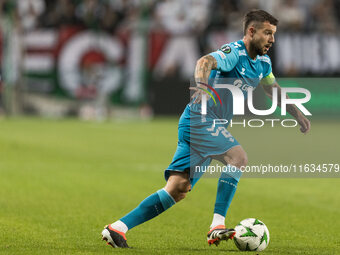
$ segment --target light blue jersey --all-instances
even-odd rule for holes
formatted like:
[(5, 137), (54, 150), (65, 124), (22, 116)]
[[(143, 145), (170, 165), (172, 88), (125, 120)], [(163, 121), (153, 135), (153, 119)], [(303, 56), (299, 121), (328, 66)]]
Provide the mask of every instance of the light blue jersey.
[[(261, 56), (257, 56), (256, 60), (251, 59), (249, 56), (243, 41), (241, 40), (223, 46), (218, 50), (210, 54), (212, 56), (217, 60), (217, 70), (213, 70), (210, 75), (209, 80), (210, 85), (214, 87), (217, 84), (230, 84), (240, 88), (244, 94), (244, 98), (247, 98), (248, 90), (249, 87), (255, 89), (261, 81), (263, 79), (269, 76), (272, 72), (271, 60), (267, 55)], [(216, 89), (222, 101), (222, 105), (219, 103), (216, 104), (210, 97), (207, 107), (207, 114), (213, 118), (227, 119), (230, 120), (233, 116), (233, 99), (230, 91), (226, 89)], [(190, 103), (188, 106), (190, 109), (192, 117), (201, 112), (201, 104), (194, 104)]]
[[(229, 124), (233, 116), (233, 98), (231, 92), (227, 89), (214, 88), (219, 95), (222, 104), (211, 98), (207, 101), (207, 113), (202, 119), (201, 108), (201, 104), (190, 102), (185, 109), (179, 121), (178, 140), (178, 144), (176, 152), (171, 163), (164, 173), (167, 180), (170, 171), (186, 171), (190, 173), (192, 187), (203, 174), (194, 172), (192, 168), (199, 165), (204, 166), (209, 165), (214, 155), (220, 155), (231, 149), (239, 144), (237, 140), (231, 135), (227, 129), (228, 124), (222, 126), (216, 126), (212, 125), (214, 119), (221, 119), (228, 120)], [(238, 87), (243, 93), (246, 99), (248, 95), (248, 88), (255, 89), (260, 83), (270, 85), (276, 81), (272, 74), (272, 70), (270, 58), (266, 55), (262, 56), (257, 56), (256, 60), (250, 59), (243, 41), (241, 40), (223, 46), (218, 50), (210, 54), (217, 60), (217, 70), (213, 70), (210, 75), (209, 81), (209, 85), (213, 87), (219, 84), (226, 84)]]

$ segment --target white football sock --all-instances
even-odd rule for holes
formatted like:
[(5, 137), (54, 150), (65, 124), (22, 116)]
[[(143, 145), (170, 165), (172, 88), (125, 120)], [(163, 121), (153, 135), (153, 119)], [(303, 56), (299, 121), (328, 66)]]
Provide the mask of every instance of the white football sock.
[(124, 233), (125, 234), (128, 230), (128, 226), (127, 228), (126, 224), (119, 220), (111, 224), (111, 227), (114, 229)]
[(219, 214), (215, 213), (214, 214), (212, 224), (211, 223), (210, 229), (212, 229), (217, 226), (219, 225), (223, 225), (224, 227), (225, 223), (225, 217)]

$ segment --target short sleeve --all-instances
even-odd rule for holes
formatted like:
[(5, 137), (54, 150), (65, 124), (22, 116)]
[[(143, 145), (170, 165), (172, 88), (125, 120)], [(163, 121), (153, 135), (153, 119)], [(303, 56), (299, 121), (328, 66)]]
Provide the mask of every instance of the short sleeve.
[(209, 54), (215, 58), (217, 62), (217, 70), (225, 72), (228, 72), (232, 70), (236, 65), (239, 59), (239, 56), (238, 51), (231, 45), (227, 44), (223, 46), (218, 50)]

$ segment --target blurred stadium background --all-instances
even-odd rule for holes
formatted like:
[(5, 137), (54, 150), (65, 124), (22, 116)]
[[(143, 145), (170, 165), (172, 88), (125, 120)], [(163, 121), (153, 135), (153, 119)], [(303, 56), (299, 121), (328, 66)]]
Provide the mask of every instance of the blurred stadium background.
[[(197, 59), (201, 56), (217, 49), (225, 43), (242, 38), (242, 18), (245, 12), (253, 8), (260, 8), (268, 11), (279, 18), (280, 22), (276, 43), (269, 55), (272, 59), (274, 72), (277, 77), (338, 77), (340, 73), (340, 39), (339, 34), (340, 12), (340, 0), (159, 0), (62, 0), (58, 1), (40, 0), (1, 0), (0, 56), (1, 66), (1, 114), (32, 114), (57, 118), (75, 116), (85, 119), (99, 120), (125, 117), (150, 118), (155, 114), (179, 115), (189, 99), (188, 87)], [(293, 83), (312, 87), (313, 100), (313, 105), (319, 115), (325, 116), (332, 110), (331, 117), (339, 116), (340, 110), (339, 96), (340, 92), (337, 79), (329, 79), (326, 85), (322, 80), (293, 80)], [(257, 102), (263, 102), (263, 93), (257, 93)], [(293, 79), (289, 79), (286, 83), (291, 84)]]
[[(189, 100), (189, 87), (197, 58), (217, 49), (224, 43), (240, 39), (242, 17), (249, 9), (260, 8), (268, 11), (281, 19), (274, 48), (270, 51), (274, 72), (282, 86), (301, 86), (311, 91), (312, 99), (306, 106), (312, 113), (312, 132), (305, 137), (295, 128), (232, 128), (232, 132), (248, 153), (250, 164), (308, 164), (339, 163), (340, 93), (340, 0), (69, 0), (0, 0), (0, 228), (0, 254), (85, 254), (112, 253), (111, 249), (100, 243), (101, 228), (135, 207), (141, 200), (164, 184), (163, 169), (167, 167), (176, 148), (178, 117)], [(228, 225), (234, 226), (244, 218), (257, 217), (264, 221), (270, 229), (271, 243), (265, 254), (339, 254), (339, 178), (243, 179), (240, 183), (228, 217)], [(229, 242), (216, 249), (207, 246), (205, 234), (210, 223), (216, 188), (216, 178), (201, 180), (185, 201), (164, 215), (128, 233), (129, 244), (135, 248), (123, 252), (131, 254), (199, 254), (239, 254), (236, 247)], [(263, 93), (259, 88), (256, 92), (256, 100), (260, 107), (266, 107)], [(190, 229), (190, 235), (183, 239), (183, 229)]]

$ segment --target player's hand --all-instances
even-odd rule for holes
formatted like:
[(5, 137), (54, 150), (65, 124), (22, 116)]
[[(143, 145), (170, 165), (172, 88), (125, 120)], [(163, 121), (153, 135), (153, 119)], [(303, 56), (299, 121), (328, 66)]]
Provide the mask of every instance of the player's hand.
[(299, 124), (301, 127), (300, 126), (300, 131), (305, 134), (309, 132), (311, 127), (311, 123), (310, 122), (305, 116), (302, 115), (300, 116), (296, 119)]
[(202, 91), (202, 87), (204, 89), (206, 88), (202, 85), (199, 84), (198, 83), (196, 87), (189, 87), (189, 89), (195, 91), (193, 95), (190, 97), (195, 100), (193, 102), (194, 104), (199, 103), (200, 103), (202, 99), (202, 96), (205, 95), (206, 95), (208, 101), (210, 96), (203, 90)]

